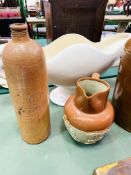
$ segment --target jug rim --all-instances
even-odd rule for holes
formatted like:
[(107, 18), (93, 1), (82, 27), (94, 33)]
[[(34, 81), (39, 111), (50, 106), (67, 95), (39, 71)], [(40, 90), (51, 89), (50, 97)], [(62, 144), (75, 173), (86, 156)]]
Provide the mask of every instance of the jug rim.
[[(76, 85), (77, 85), (77, 87), (81, 89), (83, 92), (85, 96), (85, 97), (89, 99), (93, 97), (97, 94), (99, 93), (100, 94), (104, 92), (108, 92), (110, 89), (110, 85), (105, 81), (98, 78), (90, 77), (81, 77), (83, 78), (79, 78)], [(82, 88), (80, 84), (79, 85), (80, 81), (84, 81), (82, 80), (90, 80), (99, 82), (104, 84), (105, 86), (106, 84), (107, 89), (102, 91), (98, 92), (95, 93), (90, 96), (87, 96), (85, 91), (84, 88)]]

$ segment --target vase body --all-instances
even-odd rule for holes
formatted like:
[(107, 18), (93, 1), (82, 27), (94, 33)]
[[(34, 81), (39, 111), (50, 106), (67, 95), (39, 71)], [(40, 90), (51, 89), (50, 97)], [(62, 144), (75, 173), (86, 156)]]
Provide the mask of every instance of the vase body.
[[(73, 137), (73, 133), (77, 137), (73, 139), (83, 143), (89, 144), (94, 143), (101, 139), (102, 139), (105, 134), (109, 129), (114, 119), (114, 111), (111, 103), (107, 100), (110, 87), (109, 84), (104, 81), (97, 79), (99, 78), (93, 77), (89, 77), (85, 78), (82, 78), (77, 81), (76, 91), (76, 95), (75, 96), (71, 96), (67, 101), (65, 107), (64, 115), (64, 119), (67, 129)], [(79, 134), (76, 133), (79, 132)]]
[(129, 39), (125, 45), (125, 53), (123, 57), (120, 62), (118, 75), (117, 78), (114, 92), (113, 99), (113, 103), (115, 111), (115, 119), (116, 123), (126, 130), (130, 132), (131, 132), (131, 106), (130, 108), (131, 100), (131, 38), (130, 41)]
[(40, 46), (31, 39), (29, 37), (26, 24), (13, 24), (10, 26), (11, 30), (12, 39), (5, 47), (3, 53), (3, 60), (4, 68), (10, 92), (15, 109), (17, 117), (22, 138), (28, 143), (32, 144), (36, 144), (41, 142), (45, 140), (48, 136), (50, 132), (50, 118), (49, 111), (48, 96), (47, 75), (45, 62), (43, 52)]

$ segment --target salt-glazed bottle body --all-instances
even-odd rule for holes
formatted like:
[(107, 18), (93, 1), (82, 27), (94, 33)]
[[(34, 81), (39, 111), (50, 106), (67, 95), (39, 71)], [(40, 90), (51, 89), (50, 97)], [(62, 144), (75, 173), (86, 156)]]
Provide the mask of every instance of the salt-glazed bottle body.
[(109, 131), (109, 129), (111, 126), (114, 119), (114, 110), (112, 105), (108, 100), (108, 95), (110, 88), (109, 84), (108, 83), (104, 81), (99, 79), (97, 74), (93, 74), (93, 76), (92, 77), (88, 77), (82, 78), (77, 81), (76, 90), (76, 95), (70, 97), (67, 101), (64, 108), (64, 118), (65, 125), (67, 129), (71, 135), (76, 141), (86, 144), (90, 144), (95, 143), (103, 138), (105, 134)]
[(122, 127), (124, 129), (130, 132), (131, 132), (131, 39), (129, 39), (125, 45), (125, 52), (122, 58), (121, 58), (119, 67), (118, 74), (115, 87), (113, 98), (113, 103), (115, 111), (115, 119), (116, 123)]
[(10, 26), (11, 32), (12, 40), (6, 45), (3, 51), (3, 60), (4, 68), (10, 92), (15, 109), (17, 117), (22, 138), (28, 143), (32, 144), (36, 144), (41, 142), (45, 140), (48, 136), (50, 132), (50, 116), (49, 111), (48, 96), (47, 75), (45, 61), (42, 49), (36, 42), (29, 37), (27, 28), (27, 24), (13, 24)]

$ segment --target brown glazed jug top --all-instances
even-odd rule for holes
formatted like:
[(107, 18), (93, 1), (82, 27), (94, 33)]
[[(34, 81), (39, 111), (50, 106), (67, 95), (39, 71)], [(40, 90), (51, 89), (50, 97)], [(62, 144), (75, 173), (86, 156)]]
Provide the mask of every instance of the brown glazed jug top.
[(104, 110), (106, 105), (109, 92), (110, 88), (109, 84), (108, 83), (104, 81), (99, 79), (99, 74), (94, 73), (92, 77), (84, 78), (80, 78), (77, 82), (76, 90), (75, 103), (78, 108), (82, 110), (80, 111), (86, 112), (92, 114), (98, 113), (103, 111)]
[(93, 76), (91, 77), (80, 78), (77, 82), (76, 89), (76, 94), (75, 96), (71, 96), (67, 101), (65, 105), (64, 111), (67, 118), (70, 123), (75, 127), (81, 130), (86, 132), (97, 131), (103, 130), (111, 126), (112, 123), (114, 119), (114, 110), (112, 104), (107, 100), (110, 88), (109, 84), (106, 82), (102, 80), (98, 79), (99, 78), (98, 74), (93, 74)]

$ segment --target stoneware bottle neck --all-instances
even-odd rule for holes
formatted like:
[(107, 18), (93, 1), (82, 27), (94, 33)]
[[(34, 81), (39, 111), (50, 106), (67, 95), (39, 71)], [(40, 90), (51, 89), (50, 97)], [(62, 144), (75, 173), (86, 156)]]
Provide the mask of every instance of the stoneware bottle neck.
[(103, 111), (104, 110), (107, 103), (107, 100), (110, 88), (109, 84), (104, 81), (97, 79), (99, 78), (90, 77), (92, 78), (88, 78), (84, 79), (84, 78), (78, 80), (77, 84), (76, 89), (75, 103), (78, 108), (84, 112), (92, 114), (98, 113)]
[(17, 42), (21, 41), (25, 41), (24, 42), (29, 40), (30, 38), (28, 33), (28, 29), (27, 24), (21, 23), (14, 23), (16, 24), (12, 24), (10, 25), (11, 33), (12, 41), (17, 41)]

